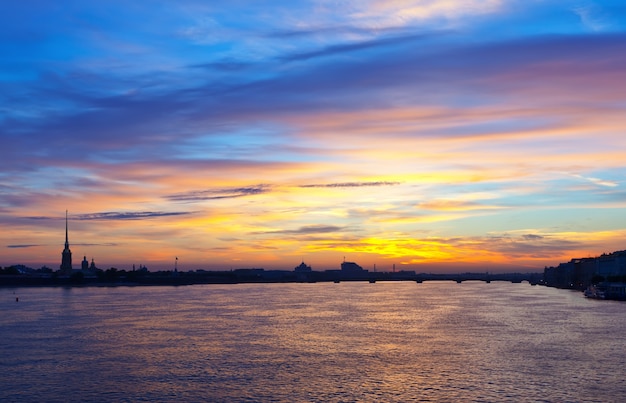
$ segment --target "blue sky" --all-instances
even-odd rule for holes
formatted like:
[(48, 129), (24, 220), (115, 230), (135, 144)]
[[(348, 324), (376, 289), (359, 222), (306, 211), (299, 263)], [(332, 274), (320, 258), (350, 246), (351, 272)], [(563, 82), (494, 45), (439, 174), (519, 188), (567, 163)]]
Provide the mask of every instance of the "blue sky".
[(0, 134), (0, 218), (4, 231), (0, 264), (59, 265), (64, 238), (64, 212), (68, 209), (75, 264), (85, 256), (103, 266), (169, 268), (177, 255), (182, 268), (221, 269), (235, 267), (293, 268), (303, 259), (317, 269), (336, 268), (344, 256), (368, 268), (376, 264), (381, 270), (395, 265), (417, 271), (472, 269), (535, 270), (572, 258), (619, 250), (626, 231), (624, 179), (626, 150), (626, 6), (617, 1), (445, 1), (244, 2), (162, 1), (139, 2), (23, 1), (0, 7)]

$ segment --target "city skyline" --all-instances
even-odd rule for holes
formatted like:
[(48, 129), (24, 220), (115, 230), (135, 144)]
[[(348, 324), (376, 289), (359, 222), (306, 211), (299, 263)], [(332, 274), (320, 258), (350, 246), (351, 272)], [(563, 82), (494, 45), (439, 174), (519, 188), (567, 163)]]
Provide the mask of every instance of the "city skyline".
[(72, 254), (96, 260), (101, 268), (145, 265), (152, 270), (172, 269), (178, 257), (179, 270), (255, 267), (291, 269), (303, 260), (317, 270), (338, 267), (344, 257), (368, 269), (431, 271), (534, 271), (569, 260), (623, 249), (626, 236), (626, 136), (626, 8), (618, 1), (523, 2), (519, 1), (281, 2), (235, 2), (225, 6), (187, 0), (175, 2), (85, 4), (70, 2), (0, 4), (0, 45), (5, 56), (0, 63), (0, 138), (3, 143), (0, 174), (0, 266), (19, 265), (60, 267), (67, 210)]

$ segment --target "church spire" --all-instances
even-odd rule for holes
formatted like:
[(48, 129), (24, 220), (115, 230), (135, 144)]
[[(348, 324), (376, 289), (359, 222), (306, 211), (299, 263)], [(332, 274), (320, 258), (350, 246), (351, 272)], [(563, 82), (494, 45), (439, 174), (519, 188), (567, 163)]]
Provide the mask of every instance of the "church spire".
[(65, 240), (65, 249), (69, 249), (68, 232), (68, 210), (66, 210), (66, 223)]
[(68, 211), (66, 211), (65, 245), (64, 249), (62, 252), (62, 261), (60, 267), (61, 271), (65, 274), (71, 274), (72, 270), (72, 262), (71, 251), (69, 247), (68, 228)]

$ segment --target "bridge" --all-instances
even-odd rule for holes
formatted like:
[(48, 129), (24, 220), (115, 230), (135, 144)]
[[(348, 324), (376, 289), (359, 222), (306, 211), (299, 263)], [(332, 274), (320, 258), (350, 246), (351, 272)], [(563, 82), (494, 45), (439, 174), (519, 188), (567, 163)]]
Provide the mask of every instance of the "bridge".
[[(520, 283), (526, 281), (533, 285), (540, 284), (543, 280), (543, 273), (471, 273), (439, 274), (425, 273), (417, 274), (409, 272), (401, 272), (397, 273), (391, 272), (367, 272), (356, 275), (342, 275), (342, 273), (337, 273), (333, 281), (368, 281), (372, 283), (380, 281), (413, 281), (420, 283), (427, 281), (454, 281), (458, 283), (469, 281), (482, 281), (488, 283), (495, 281), (502, 281), (516, 283)], [(317, 281), (324, 281), (322, 278)]]

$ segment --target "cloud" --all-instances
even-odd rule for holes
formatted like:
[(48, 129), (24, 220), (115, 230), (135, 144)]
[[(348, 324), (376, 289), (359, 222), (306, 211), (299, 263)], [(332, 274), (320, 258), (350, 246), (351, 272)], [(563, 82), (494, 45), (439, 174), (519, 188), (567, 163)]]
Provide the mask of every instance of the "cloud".
[(562, 255), (564, 251), (575, 250), (582, 246), (579, 242), (555, 236), (543, 236), (532, 234), (526, 234), (519, 236), (510, 236), (506, 235), (480, 238), (484, 249), (493, 251), (505, 256), (515, 259), (526, 257), (531, 258), (547, 258)]
[(81, 214), (74, 216), (78, 220), (131, 220), (162, 217), (177, 216), (191, 214), (190, 212), (155, 212), (148, 211), (144, 212), (107, 212), (87, 214)]
[(463, 211), (473, 210), (492, 209), (500, 207), (485, 205), (480, 203), (469, 201), (446, 200), (442, 199), (443, 200), (436, 200), (420, 203), (416, 205), (417, 208), (422, 209), (434, 210), (447, 211)]
[[(136, 22), (136, 12), (145, 11), (139, 24), (125, 24), (88, 5), (31, 9), (22, 5), (24, 17), (33, 11), (38, 18), (14, 18), (2, 44), (10, 71), (0, 85), (0, 138), (6, 158), (0, 159), (0, 221), (40, 234), (47, 225), (58, 232), (61, 211), (97, 213), (70, 216), (74, 220), (120, 220), (119, 231), (140, 231), (137, 220), (181, 219), (185, 224), (147, 229), (136, 238), (150, 240), (171, 239), (172, 231), (199, 233), (200, 243), (224, 242), (205, 235), (207, 222), (218, 225), (223, 238), (245, 239), (252, 231), (278, 229), (263, 239), (269, 243), (292, 236), (292, 244), (309, 245), (308, 238), (341, 238), (346, 228), (374, 237), (404, 231), (425, 239), (425, 234), (476, 234), (496, 228), (502, 231), (528, 221), (512, 214), (520, 210), (539, 222), (543, 209), (563, 208), (563, 213), (546, 215), (546, 228), (581, 223), (579, 207), (605, 211), (610, 201), (612, 210), (589, 220), (589, 227), (618, 225), (611, 217), (624, 204), (620, 185), (624, 170), (624, 84), (626, 80), (626, 33), (622, 32), (588, 34), (568, 5), (509, 4), (501, 0), (348, 1), (339, 3), (324, 1), (313, 4), (234, 5), (238, 8), (253, 7), (255, 12), (233, 14), (227, 5), (167, 7), (167, 13), (140, 6), (124, 16)], [(513, 238), (468, 239), (487, 249), (491, 241), (516, 250), (559, 247), (533, 233), (519, 233)], [(576, 12), (592, 28), (613, 20), (619, 7), (599, 9), (581, 7)], [(201, 220), (187, 220), (185, 211), (170, 204), (221, 201)], [(89, 27), (66, 23), (77, 8), (97, 17)], [(40, 237), (14, 236), (13, 229), (1, 244), (25, 244), (49, 243)], [(500, 194), (494, 201), (466, 198), (468, 192), (484, 189)], [(580, 177), (562, 181), (564, 173), (579, 173)], [(524, 22), (498, 30), (521, 16)], [(146, 242), (128, 247), (140, 249), (155, 245)]]
[(366, 187), (389, 186), (393, 186), (401, 184), (401, 182), (387, 181), (376, 181), (372, 182), (344, 182), (324, 184), (311, 184), (301, 185), (298, 187), (305, 188), (343, 188)]
[(605, 180), (599, 178), (591, 177), (586, 177), (582, 175), (576, 174), (574, 174), (571, 176), (593, 183), (593, 184), (605, 187), (615, 187), (619, 186), (619, 183), (613, 181)]
[(303, 226), (297, 229), (293, 230), (280, 230), (272, 231), (254, 232), (253, 234), (257, 235), (268, 234), (278, 234), (299, 235), (303, 235), (322, 234), (339, 232), (346, 229), (343, 227), (331, 225), (325, 225), (321, 224), (319, 225), (313, 225)]
[(581, 243), (567, 239), (558, 235), (536, 235), (532, 234), (516, 235), (505, 234), (484, 236), (458, 236), (454, 237), (432, 236), (420, 238), (407, 234), (403, 237), (394, 238), (326, 239), (309, 244), (308, 248), (319, 251), (326, 250), (339, 251), (343, 250), (362, 253), (375, 253), (390, 258), (397, 258), (406, 259), (412, 263), (424, 263), (432, 261), (459, 263), (463, 262), (508, 263), (509, 259), (514, 260), (532, 262), (539, 259), (556, 258), (562, 256), (565, 251), (573, 251), (581, 247)]
[(451, 22), (466, 18), (499, 12), (503, 5), (503, 0), (465, 0), (461, 1), (455, 0), (410, 0), (408, 1), (361, 1), (353, 3), (354, 9), (350, 15), (356, 22), (375, 24), (376, 26), (397, 24), (410, 25), (431, 21), (438, 24), (449, 21)]
[(237, 198), (261, 194), (268, 192), (272, 188), (268, 185), (255, 185), (257, 186), (243, 187), (229, 188), (195, 191), (166, 196), (166, 199), (179, 202), (189, 202), (226, 199)]
[(219, 61), (205, 63), (192, 64), (187, 67), (191, 68), (202, 69), (218, 71), (229, 72), (237, 72), (241, 71), (246, 70), (255, 66), (255, 65), (251, 63), (233, 60), (223, 60)]
[[(593, 94), (605, 93), (624, 77), (624, 34), (606, 34), (592, 36), (546, 36), (522, 40), (451, 45), (435, 48), (424, 45), (425, 52), (417, 52), (407, 37), (402, 40), (383, 39), (325, 48), (328, 52), (367, 50), (386, 50), (384, 59), (375, 54), (365, 54), (357, 60), (348, 59), (280, 71), (281, 74), (263, 74), (259, 65), (250, 65), (251, 72), (229, 81), (180, 82), (183, 74), (172, 72), (169, 80), (149, 74), (140, 76), (139, 92), (121, 93), (134, 83), (134, 77), (117, 78), (104, 72), (78, 71), (73, 77), (57, 74), (42, 74), (41, 85), (30, 88), (32, 97), (18, 97), (19, 88), (8, 88), (7, 104), (13, 104), (0, 124), (3, 139), (10, 135), (7, 153), (23, 156), (17, 161), (0, 161), (0, 168), (6, 172), (31, 172), (38, 165), (90, 166), (96, 161), (111, 165), (117, 162), (172, 160), (172, 150), (199, 149), (195, 141), (210, 146), (213, 159), (218, 150), (233, 149), (224, 145), (231, 134), (253, 123), (255, 127), (266, 125), (271, 130), (282, 124), (292, 125), (296, 116), (314, 116), (321, 111), (351, 112), (377, 109), (388, 104), (389, 96), (404, 104), (443, 104), (448, 101), (480, 99), (491, 101), (510, 97), (517, 92), (547, 92), (545, 100), (568, 92), (582, 84)], [(444, 124), (437, 133), (438, 137), (459, 136)], [(264, 145), (271, 141), (271, 136), (253, 136), (255, 145)], [(71, 161), (61, 158), (56, 151), (62, 148), (75, 157)], [(52, 113), (45, 108), (47, 104), (69, 105)], [(407, 130), (413, 136), (425, 136), (424, 130)], [(41, 99), (42, 107), (28, 103), (31, 98)], [(448, 109), (448, 115), (458, 116), (459, 109)], [(415, 126), (424, 121), (418, 116), (411, 120)], [(250, 161), (261, 156), (251, 154), (246, 156)], [(478, 126), (469, 129), (484, 131), (484, 127)], [(196, 66), (209, 65), (215, 62), (207, 61)], [(28, 116), (19, 114), (28, 109)]]
[[(116, 246), (119, 244), (115, 243), (74, 243), (73, 241), (72, 246)], [(7, 245), (7, 248), (22, 248), (43, 247), (47, 246), (49, 245), (37, 244), (15, 244), (11, 245)]]
[(72, 245), (75, 246), (117, 246), (120, 244), (116, 243), (76, 243), (72, 242)]
[(572, 11), (579, 17), (582, 24), (592, 31), (597, 32), (610, 29), (612, 25), (606, 15), (599, 6), (592, 4), (585, 4), (573, 8)]
[(310, 26), (306, 28), (286, 29), (276, 30), (265, 35), (269, 38), (274, 38), (291, 40), (304, 37), (324, 37), (335, 38), (343, 36), (357, 37), (369, 37), (378, 34), (403, 32), (402, 28), (389, 27), (377, 28), (367, 28), (348, 25), (326, 25), (324, 26)]
[[(145, 211), (143, 212), (103, 212), (83, 214), (73, 214), (68, 218), (71, 220), (85, 221), (94, 220), (134, 220), (156, 218), (160, 217), (177, 216), (191, 214), (190, 212), (159, 212)], [(65, 219), (65, 217), (34, 216), (33, 216), (26, 217), (24, 218), (35, 220), (56, 220)]]
[(396, 45), (403, 44), (417, 40), (422, 40), (433, 36), (429, 34), (414, 34), (412, 35), (408, 35), (393, 37), (359, 41), (351, 43), (339, 44), (331, 45), (321, 49), (287, 55), (281, 57), (281, 61), (300, 61), (319, 57), (334, 56), (340, 54), (371, 49), (386, 47), (390, 47)]

